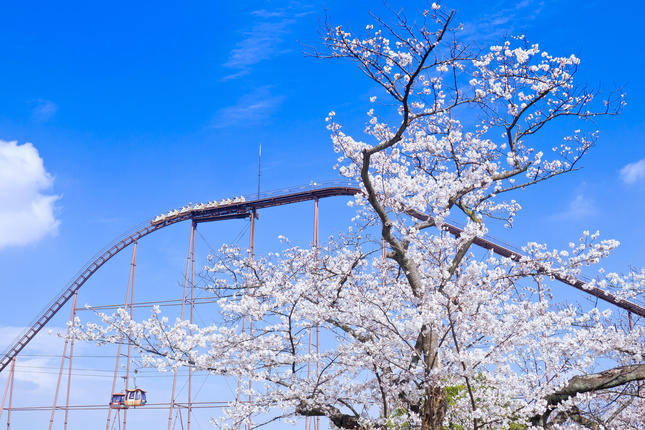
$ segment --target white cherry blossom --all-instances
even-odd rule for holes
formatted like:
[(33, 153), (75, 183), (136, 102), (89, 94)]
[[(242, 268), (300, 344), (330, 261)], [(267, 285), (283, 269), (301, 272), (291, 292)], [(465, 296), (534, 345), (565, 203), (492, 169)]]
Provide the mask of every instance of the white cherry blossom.
[[(639, 321), (630, 330), (618, 309), (606, 312), (562, 301), (562, 285), (552, 279), (575, 279), (596, 266), (598, 275), (584, 288), (601, 288), (624, 300), (643, 300), (645, 272), (607, 273), (599, 266), (619, 243), (586, 232), (565, 251), (537, 243), (525, 244), (522, 259), (504, 257), (473, 247), (474, 240), (487, 234), (490, 223), (502, 222), (511, 228), (527, 188), (574, 170), (599, 136), (584, 120), (600, 115), (618, 113), (624, 104), (622, 95), (610, 95), (604, 102), (574, 83), (580, 60), (572, 55), (554, 56), (518, 36), (474, 54), (460, 40), (453, 13), (433, 2), (415, 26), (402, 15), (368, 24), (363, 35), (353, 35), (341, 26), (329, 26), (323, 42), (327, 50), (317, 56), (349, 59), (383, 91), (370, 97), (371, 105), (362, 134), (345, 130), (332, 110), (326, 120), (338, 158), (337, 171), (362, 189), (351, 203), (357, 214), (347, 233), (332, 237), (319, 249), (292, 247), (251, 259), (246, 251), (224, 246), (207, 267), (211, 282), (207, 289), (219, 299), (222, 323), (202, 327), (179, 320), (169, 322), (157, 308), (146, 321), (131, 321), (126, 311), (101, 316), (103, 324), (86, 324), (75, 336), (101, 342), (119, 342), (125, 335), (140, 348), (145, 364), (162, 370), (187, 366), (241, 379), (241, 391), (254, 402), (231, 402), (224, 415), (213, 420), (220, 428), (232, 428), (257, 416), (288, 420), (296, 416), (326, 416), (337, 429), (415, 429), (642, 428), (644, 404), (641, 382), (645, 377), (645, 329)], [(565, 117), (582, 120), (560, 143), (544, 144), (533, 137), (545, 126)], [(309, 332), (317, 327), (323, 339), (319, 353), (308, 348)], [(457, 237), (445, 230), (448, 217), (461, 219), (464, 231)], [(171, 212), (168, 216), (236, 202), (227, 200)], [(307, 364), (319, 362), (319, 375), (307, 377)], [(254, 320), (254, 333), (241, 329), (243, 318)]]

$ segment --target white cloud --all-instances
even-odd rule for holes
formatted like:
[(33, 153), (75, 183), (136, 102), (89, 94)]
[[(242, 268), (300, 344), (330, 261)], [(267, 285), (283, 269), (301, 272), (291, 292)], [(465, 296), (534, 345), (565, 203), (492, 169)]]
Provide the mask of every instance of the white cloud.
[(548, 3), (552, 3), (554, 0), (521, 0), (508, 7), (509, 2), (501, 1), (490, 4), (489, 13), (485, 13), (484, 16), (478, 15), (477, 21), (464, 23), (464, 32), (467, 37), (474, 38), (480, 42), (495, 42), (510, 35), (521, 34), (526, 26), (540, 15), (545, 10)]
[(49, 100), (45, 99), (39, 99), (34, 102), (35, 105), (32, 111), (32, 119), (38, 122), (45, 122), (51, 119), (55, 115), (58, 110), (58, 106), (53, 102)]
[[(48, 355), (51, 354), (60, 354), (62, 350), (64, 340), (62, 336), (67, 330), (67, 326), (47, 326), (40, 331), (25, 348), (22, 352), (29, 353), (35, 353)], [(11, 346), (21, 337), (25, 334), (29, 327), (19, 326), (0, 326), (0, 352), (3, 352)], [(69, 309), (62, 312), (69, 317)]]
[(641, 159), (641, 160), (628, 164), (621, 169), (619, 174), (622, 181), (627, 184), (632, 184), (636, 182), (645, 178), (645, 159)]
[(251, 125), (261, 123), (270, 118), (273, 113), (281, 104), (284, 99), (284, 96), (272, 94), (269, 87), (259, 87), (249, 93), (242, 95), (235, 104), (223, 108), (217, 111), (210, 123), (210, 127), (215, 128), (222, 128), (243, 125)]
[(10, 246), (21, 246), (36, 242), (45, 236), (56, 233), (60, 222), (55, 215), (55, 203), (61, 196), (42, 193), (53, 186), (53, 177), (45, 170), (43, 161), (35, 147), (30, 143), (19, 145), (14, 141), (9, 142), (0, 140), (0, 249)]
[(284, 9), (271, 10), (257, 10), (250, 13), (256, 18), (251, 28), (243, 32), (242, 36), (230, 53), (228, 60), (222, 65), (237, 71), (224, 77), (224, 80), (234, 79), (248, 74), (254, 65), (263, 61), (268, 60), (290, 50), (282, 48), (283, 41), (297, 19), (310, 13), (306, 11), (296, 12)]
[[(27, 382), (27, 386), (21, 388), (31, 391), (53, 390), (56, 384), (56, 370), (60, 362), (59, 357), (62, 353), (64, 341), (61, 337), (50, 333), (46, 329), (38, 333), (21, 353), (16, 360), (15, 377), (16, 381)], [(18, 336), (24, 334), (26, 327), (2, 326), (0, 330), (0, 342), (3, 351), (14, 343)], [(65, 332), (62, 327), (52, 327), (54, 333)], [(0, 377), (5, 379), (8, 373), (5, 369)]]
[(597, 211), (594, 201), (582, 194), (577, 194), (575, 198), (571, 200), (567, 208), (562, 212), (552, 215), (551, 218), (560, 220), (567, 219), (578, 219), (594, 215)]

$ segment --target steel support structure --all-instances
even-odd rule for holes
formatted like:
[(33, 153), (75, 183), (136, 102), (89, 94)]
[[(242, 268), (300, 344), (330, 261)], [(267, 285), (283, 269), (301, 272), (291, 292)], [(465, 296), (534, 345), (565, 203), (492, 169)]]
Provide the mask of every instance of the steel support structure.
[[(74, 336), (70, 340), (70, 350), (68, 364), (67, 384), (66, 391), (66, 397), (64, 419), (64, 430), (67, 430), (69, 415), (69, 404), (71, 388), (72, 364), (74, 348)], [(71, 330), (75, 329), (74, 328), (75, 318), (78, 291), (76, 291), (73, 296), (72, 313), (71, 326)]]
[(11, 373), (7, 379), (3, 395), (2, 400), (0, 403), (0, 417), (1, 419), (4, 410), (4, 406), (9, 387), (11, 380)]
[[(134, 291), (136, 268), (137, 246), (139, 242), (135, 241), (134, 245), (132, 258), (130, 266), (130, 270), (128, 290), (130, 294), (129, 303), (126, 307), (129, 308), (129, 317), (131, 321), (133, 318), (133, 305)], [(129, 379), (131, 356), (132, 342), (130, 337), (128, 334), (128, 343), (126, 361), (125, 386), (125, 393), (126, 395), (129, 388)], [(127, 408), (123, 410), (123, 430), (126, 430), (127, 420)]]
[[(15, 358), (14, 358), (11, 365), (10, 370), (9, 377), (8, 375), (7, 381), (0, 406), (0, 417), (1, 417), (4, 410), (4, 406), (7, 394), (10, 387), (11, 387), (11, 391), (13, 391), (13, 382), (15, 366)], [(11, 409), (11, 405), (10, 404), (8, 414)], [(8, 417), (8, 422), (10, 421)]]
[[(130, 310), (130, 316), (132, 319), (133, 305), (133, 294), (135, 270), (136, 266), (137, 242), (136, 240), (133, 246), (133, 251), (131, 259), (129, 275), (124, 304), (122, 308)], [(122, 341), (117, 346), (117, 351), (115, 359), (115, 364), (113, 376), (111, 392), (110, 395), (114, 394), (117, 386), (119, 364), (121, 356), (121, 351)], [(112, 415), (112, 408), (108, 408), (108, 411), (106, 423), (106, 430), (110, 430), (110, 426)], [(118, 408), (116, 414), (114, 421), (119, 423), (119, 429), (121, 426), (120, 420), (121, 418)], [(129, 364), (129, 350), (128, 352), (127, 359)]]
[[(249, 216), (249, 242), (248, 249), (249, 263), (253, 262), (255, 255), (255, 221), (257, 218), (257, 214), (255, 210), (252, 210)], [(242, 377), (238, 376), (236, 396), (236, 402), (240, 402), (242, 390)], [(252, 338), (254, 330), (253, 321), (252, 317), (248, 317), (249, 334)], [(252, 427), (252, 418), (250, 415), (244, 425), (244, 430), (250, 430)], [(242, 319), (242, 327), (241, 332), (245, 334), (247, 325), (247, 316), (245, 315)], [(249, 288), (248, 282), (247, 280), (246, 289), (248, 293), (253, 294), (253, 290)], [(251, 405), (253, 401), (252, 395), (249, 392), (248, 401)], [(252, 390), (252, 382), (249, 378), (248, 385), (249, 383), (249, 390)], [(236, 423), (236, 430), (240, 429), (240, 423)], [(251, 273), (250, 267), (247, 273)]]
[[(314, 253), (315, 261), (318, 262), (319, 238), (319, 199), (316, 198), (314, 201), (314, 224), (313, 239)], [(320, 329), (319, 325), (316, 325), (315, 330), (315, 338), (316, 360), (316, 378), (318, 378), (320, 374), (320, 362), (319, 358), (320, 350)], [(314, 423), (314, 430), (319, 430), (320, 426), (320, 417), (316, 415)]]
[[(70, 328), (74, 325), (78, 290), (103, 264), (129, 245), (133, 244), (133, 252), (125, 304), (133, 318), (133, 294), (136, 263), (137, 240), (164, 227), (183, 221), (191, 220), (191, 231), (184, 283), (184, 292), (181, 313), (183, 320), (187, 296), (188, 277), (190, 272), (190, 323), (194, 320), (195, 231), (197, 223), (250, 217), (249, 256), (251, 262), (255, 255), (255, 223), (258, 209), (310, 200), (314, 200), (314, 236), (313, 243), (315, 258), (318, 259), (318, 206), (320, 198), (343, 195), (347, 196), (357, 194), (360, 190), (350, 187), (315, 187), (305, 191), (270, 196), (213, 207), (190, 210), (157, 222), (152, 221), (116, 242), (82, 268), (77, 277), (50, 303), (46, 309), (7, 351), (0, 360), (0, 372), (10, 364), (10, 371), (0, 407), (0, 417), (4, 409), (4, 404), (8, 394), (7, 429), (10, 428), (12, 411), (21, 409), (12, 407), (16, 356), (66, 303), (73, 296), (73, 301)], [(537, 269), (541, 273), (614, 305), (627, 311), (630, 329), (633, 329), (632, 313), (645, 318), (645, 308), (635, 303), (619, 299), (610, 293), (595, 287), (589, 288), (582, 281)], [(74, 346), (73, 337), (68, 337), (65, 342), (50, 419), (49, 430), (53, 425), (56, 410), (62, 409), (57, 405), (65, 359), (70, 360), (67, 375), (67, 387), (64, 428), (67, 429), (70, 398), (73, 350)], [(474, 238), (473, 244), (519, 262), (523, 255), (484, 238)], [(310, 328), (309, 339), (308, 379), (312, 376), (313, 367), (310, 359), (315, 350), (316, 363), (315, 372), (319, 374), (320, 335), (319, 326)], [(175, 408), (181, 418), (183, 405), (178, 405), (175, 400), (176, 370), (173, 376), (173, 385), (169, 411), (168, 430), (172, 428), (172, 415)], [(189, 365), (187, 416), (188, 430), (191, 426), (192, 394), (192, 369)], [(319, 417), (306, 417), (305, 429), (319, 430)], [(122, 344), (118, 344), (112, 392), (115, 392)], [(128, 345), (125, 384), (128, 389), (131, 351), (131, 342), (128, 338)], [(442, 229), (458, 237), (463, 231), (459, 228), (445, 223)], [(408, 210), (408, 214), (420, 220), (426, 220), (427, 216)], [(108, 408), (106, 430), (110, 428), (111, 410)], [(248, 429), (252, 428), (252, 418), (249, 416), (244, 426)], [(253, 336), (253, 320), (249, 317), (249, 334)], [(238, 378), (237, 401), (240, 401), (241, 386)], [(123, 410), (123, 429), (126, 425), (127, 410)], [(385, 260), (385, 243), (382, 241), (382, 256)], [(246, 331), (247, 321), (244, 317), (242, 331)], [(538, 292), (542, 301), (542, 287), (538, 284)], [(253, 403), (253, 397), (249, 392), (248, 402)], [(120, 428), (120, 411), (116, 413)], [(253, 381), (248, 380), (250, 389)], [(66, 356), (68, 345), (70, 352)]]
[[(314, 350), (316, 355), (315, 364), (315, 377), (318, 377), (320, 370), (319, 368), (320, 364), (319, 360), (320, 346), (320, 328), (317, 324), (309, 329), (309, 333), (308, 352), (309, 358), (307, 366), (307, 378), (310, 382), (312, 374), (312, 362), (311, 357)], [(315, 198), (314, 201), (313, 236), (312, 245), (314, 253), (314, 259), (317, 264), (318, 260), (319, 236), (319, 199)], [(305, 419), (305, 430), (319, 430), (320, 426), (320, 417), (307, 417)]]
[[(250, 217), (249, 244), (249, 261), (251, 265), (255, 257), (255, 222), (257, 218), (257, 214), (255, 210), (252, 210)], [(249, 319), (249, 334), (252, 339), (254, 332), (254, 323), (252, 315)], [(248, 400), (250, 406), (253, 402), (252, 391), (252, 381), (253, 380), (249, 379), (249, 395)], [(253, 416), (249, 415), (248, 420), (246, 424), (246, 430), (252, 430), (252, 417)], [(253, 289), (251, 289), (249, 294), (254, 295)]]
[[(190, 321), (191, 327), (189, 331), (191, 336), (193, 335), (192, 325), (194, 320), (194, 285), (195, 263), (195, 237), (196, 223), (192, 222), (191, 233), (193, 237), (191, 253), (191, 278), (190, 285), (191, 283), (190, 294)], [(187, 430), (190, 430), (191, 426), (192, 404), (192, 367), (188, 366), (188, 394), (187, 398), (188, 402), (187, 407)]]
[(16, 359), (14, 358), (11, 363), (11, 367), (9, 379), (10, 381), (9, 396), (9, 400), (7, 412), (7, 430), (9, 430), (11, 425), (11, 417), (12, 407), (13, 393), (15, 374), (15, 365)]
[[(185, 307), (187, 300), (187, 289), (191, 265), (191, 260), (193, 264), (194, 269), (194, 256), (196, 223), (191, 223), (190, 237), (186, 262), (183, 291), (180, 315), (180, 319), (183, 320), (185, 313)], [(173, 379), (169, 411), (168, 426), (168, 430), (172, 430), (173, 416), (173, 412), (176, 406), (175, 397), (177, 374), (177, 370), (173, 368)], [(194, 304), (194, 299), (191, 299), (191, 320), (192, 318), (192, 308)], [(178, 409), (178, 415), (181, 421), (180, 409)], [(189, 406), (191, 403), (190, 398), (189, 400)], [(191, 377), (189, 369), (189, 378)], [(189, 392), (191, 391), (189, 387)]]
[[(54, 298), (46, 308), (13, 343), (0, 359), (0, 371), (4, 370), (15, 356), (22, 350), (73, 295), (98, 269), (115, 255), (138, 239), (167, 226), (187, 220), (198, 223), (240, 218), (245, 218), (252, 212), (260, 209), (334, 196), (349, 196), (361, 193), (360, 189), (349, 186), (323, 186), (314, 185), (307, 189), (295, 191), (289, 190), (281, 194), (269, 193), (263, 198), (252, 197), (252, 199), (211, 208), (193, 209), (158, 222), (149, 221), (99, 253), (84, 266), (73, 280), (59, 295)], [(645, 318), (645, 308), (639, 305), (616, 297), (598, 288), (585, 288), (584, 282), (553, 275), (555, 279), (574, 287), (632, 313)], [(493, 250), (496, 254), (518, 260), (522, 255), (483, 238), (475, 238), (474, 245)], [(444, 228), (456, 235), (461, 234), (462, 229), (444, 223)], [(428, 217), (415, 211), (409, 211), (410, 216), (425, 221)]]
[(266, 193), (264, 197), (258, 199), (255, 194), (247, 200), (207, 208), (191, 209), (158, 222), (149, 221), (137, 227), (134, 232), (125, 235), (95, 255), (78, 273), (73, 279), (46, 307), (41, 314), (29, 324), (27, 329), (17, 337), (10, 347), (5, 351), (0, 361), (0, 372), (6, 368), (14, 357), (19, 353), (88, 280), (97, 270), (118, 253), (136, 241), (160, 229), (189, 219), (196, 223), (218, 221), (232, 219), (247, 218), (251, 212), (255, 212), (259, 209), (284, 205), (321, 198), (336, 196), (351, 196), (360, 191), (356, 188), (348, 186), (329, 186), (322, 184), (285, 190), (278, 193)]
[(61, 358), (61, 362), (57, 379), (57, 383), (55, 391), (54, 400), (52, 406), (49, 425), (48, 429), (51, 430), (54, 422), (58, 396), (62, 378), (65, 362), (66, 358), (70, 360), (70, 368), (71, 366), (71, 359), (72, 355), (67, 356), (67, 350), (70, 342), (72, 343), (73, 345), (73, 337), (71, 341), (70, 340), (70, 334), (72, 329), (74, 325), (76, 312), (77, 297), (77, 293), (75, 293), (74, 296), (68, 329), (67, 336), (64, 343), (63, 353)]

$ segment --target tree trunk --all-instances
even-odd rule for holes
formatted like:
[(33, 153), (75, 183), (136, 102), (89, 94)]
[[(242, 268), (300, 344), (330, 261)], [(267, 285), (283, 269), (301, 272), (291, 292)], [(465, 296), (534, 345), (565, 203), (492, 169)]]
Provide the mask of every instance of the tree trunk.
[(442, 425), (446, 410), (446, 397), (445, 388), (438, 386), (435, 386), (426, 388), (426, 393), (423, 413), (422, 430), (442, 430)]
[[(442, 425), (447, 406), (445, 389), (439, 385), (435, 385), (431, 380), (425, 390), (425, 400), (423, 406), (422, 425), (421, 430), (442, 430)], [(434, 329), (424, 327), (423, 340), (424, 361), (428, 372), (440, 366), (439, 361), (437, 335)]]

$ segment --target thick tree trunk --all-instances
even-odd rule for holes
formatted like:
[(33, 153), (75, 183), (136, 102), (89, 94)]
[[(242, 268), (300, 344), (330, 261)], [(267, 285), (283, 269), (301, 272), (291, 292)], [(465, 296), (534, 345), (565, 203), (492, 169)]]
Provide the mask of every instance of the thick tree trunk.
[[(425, 400), (423, 406), (422, 425), (421, 430), (442, 430), (442, 425), (447, 406), (445, 388), (431, 383), (425, 388)], [(427, 329), (424, 326), (423, 343), (423, 347), (424, 361), (428, 372), (439, 367), (438, 347), (437, 336), (435, 330), (431, 328)]]
[(435, 386), (426, 388), (426, 395), (423, 412), (422, 430), (442, 430), (442, 424), (445, 416), (446, 408), (446, 395), (444, 387)]

